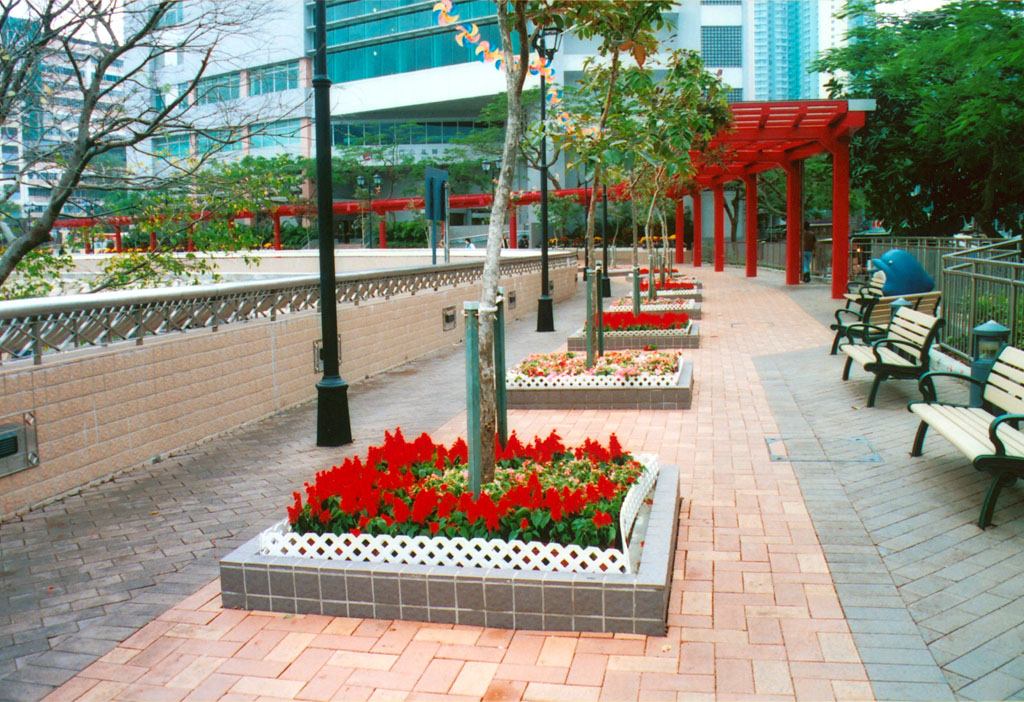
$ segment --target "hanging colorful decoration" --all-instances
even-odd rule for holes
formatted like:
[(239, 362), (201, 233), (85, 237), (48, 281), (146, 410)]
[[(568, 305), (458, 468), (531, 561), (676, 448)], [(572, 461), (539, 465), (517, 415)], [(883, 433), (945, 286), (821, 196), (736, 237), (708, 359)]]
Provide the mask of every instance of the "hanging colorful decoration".
[[(456, 25), (455, 41), (461, 46), (466, 46), (466, 42), (476, 45), (475, 54), (480, 55), (481, 62), (488, 63), (494, 62), (496, 70), (501, 70), (504, 57), (501, 48), (491, 48), (490, 42), (481, 38), (479, 27), (472, 22), (468, 28), (462, 24), (457, 24), (460, 15), (453, 13), (453, 4), (451, 0), (440, 0), (432, 7), (437, 14), (437, 23), (442, 26)], [(562, 101), (562, 93), (558, 86), (553, 84), (555, 72), (547, 63), (544, 58), (539, 55), (532, 59), (528, 67), (530, 74), (534, 76), (543, 75), (548, 83), (546, 94), (546, 102), (553, 107)], [(571, 121), (566, 113), (561, 112), (556, 115), (559, 124), (566, 126), (570, 132)]]

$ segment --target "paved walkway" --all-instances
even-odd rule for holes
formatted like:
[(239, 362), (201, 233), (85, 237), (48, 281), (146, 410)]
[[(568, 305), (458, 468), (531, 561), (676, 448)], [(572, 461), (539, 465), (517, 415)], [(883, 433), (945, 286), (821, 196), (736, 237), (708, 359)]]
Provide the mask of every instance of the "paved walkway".
[[(681, 468), (680, 536), (666, 637), (534, 632), (220, 610), (215, 558), (280, 516), (291, 490), (319, 469), (377, 440), (394, 425), (450, 441), (464, 429), (460, 347), (352, 387), (355, 447), (328, 451), (313, 448), (313, 411), (307, 406), (276, 416), (1, 526), (3, 593), (0, 623), (0, 699), (39, 699), (63, 682), (52, 699), (481, 699), (861, 699), (1020, 698), (1024, 692), (1024, 603), (1019, 586), (1024, 568), (1024, 490), (1005, 490), (992, 529), (982, 533), (974, 524), (985, 483), (942, 438), (931, 437), (922, 458), (907, 457), (915, 422), (903, 408), (913, 384), (887, 382), (874, 409), (864, 409), (868, 376), (855, 370), (849, 383), (840, 382), (841, 360), (827, 356), (827, 321), (834, 306), (823, 283), (787, 290), (773, 271), (749, 281), (736, 269), (718, 275), (705, 268), (695, 271), (706, 283), (701, 349), (687, 352), (696, 364), (694, 407), (680, 412), (513, 411), (509, 423), (524, 437), (556, 428), (569, 442), (616, 432), (628, 449), (652, 451)], [(537, 335), (528, 318), (510, 329), (510, 358), (563, 342), (582, 306), (579, 299), (556, 309), (558, 334)]]

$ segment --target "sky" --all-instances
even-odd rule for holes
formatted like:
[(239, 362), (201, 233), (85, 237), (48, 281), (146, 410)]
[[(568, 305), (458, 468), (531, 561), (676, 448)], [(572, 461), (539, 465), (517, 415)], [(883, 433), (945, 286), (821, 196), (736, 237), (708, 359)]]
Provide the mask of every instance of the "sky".
[(879, 3), (877, 7), (881, 11), (894, 14), (906, 14), (915, 12), (931, 10), (949, 2), (949, 0), (893, 0), (889, 2)]

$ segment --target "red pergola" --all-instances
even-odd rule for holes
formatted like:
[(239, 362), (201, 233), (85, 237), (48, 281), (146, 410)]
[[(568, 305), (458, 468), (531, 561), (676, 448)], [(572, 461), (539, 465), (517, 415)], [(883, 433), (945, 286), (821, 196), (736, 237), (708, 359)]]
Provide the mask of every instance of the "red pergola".
[[(873, 109), (872, 101), (815, 101), (737, 103), (732, 106), (733, 128), (715, 138), (706, 153), (713, 156), (698, 155), (697, 190), (692, 192), (694, 207), (694, 266), (701, 266), (700, 236), (701, 226), (700, 189), (711, 189), (714, 196), (714, 264), (716, 272), (724, 269), (724, 183), (733, 180), (743, 180), (746, 192), (746, 271), (749, 278), (757, 275), (757, 173), (773, 168), (781, 168), (786, 172), (787, 192), (786, 283), (793, 286), (800, 280), (803, 160), (827, 151), (833, 156), (832, 297), (839, 299), (846, 290), (849, 262), (849, 137), (864, 124), (866, 112)], [(677, 238), (676, 260), (681, 262), (682, 202), (677, 200)]]
[[(849, 136), (864, 124), (866, 111), (874, 109), (872, 101), (815, 101), (733, 103), (733, 126), (715, 138), (706, 152), (694, 154), (696, 165), (696, 187), (688, 192), (676, 191), (669, 194), (676, 199), (676, 262), (683, 262), (683, 196), (691, 195), (695, 228), (693, 266), (702, 266), (701, 235), (701, 190), (711, 189), (714, 196), (714, 270), (724, 270), (724, 183), (742, 179), (746, 190), (746, 276), (757, 276), (757, 173), (773, 168), (782, 168), (787, 174), (786, 284), (798, 284), (801, 260), (802, 186), (803, 160), (827, 151), (833, 156), (832, 297), (839, 299), (846, 290), (849, 260)], [(134, 220), (128, 216), (101, 219), (85, 218), (57, 220), (56, 227), (82, 227), (102, 223), (113, 227), (116, 249), (120, 251), (120, 231)], [(315, 215), (315, 206), (280, 205), (268, 211), (274, 223), (274, 248), (279, 250), (281, 217)], [(377, 213), (424, 209), (423, 198), (373, 199), (372, 210)], [(516, 207), (540, 202), (539, 191), (515, 193), (510, 209), (510, 245), (516, 249)], [(450, 196), (451, 209), (490, 207), (493, 198), (489, 193)], [(366, 201), (334, 202), (334, 214), (357, 214), (369, 210)], [(554, 197), (575, 197), (584, 202), (588, 196), (601, 196), (592, 189), (577, 188), (552, 191)], [(629, 198), (622, 185), (609, 188), (609, 199)], [(380, 246), (386, 245), (385, 222), (380, 221)], [(231, 219), (253, 217), (252, 212), (237, 212)], [(207, 212), (191, 216), (195, 221), (209, 218)], [(150, 246), (155, 250), (157, 243), (151, 236)]]

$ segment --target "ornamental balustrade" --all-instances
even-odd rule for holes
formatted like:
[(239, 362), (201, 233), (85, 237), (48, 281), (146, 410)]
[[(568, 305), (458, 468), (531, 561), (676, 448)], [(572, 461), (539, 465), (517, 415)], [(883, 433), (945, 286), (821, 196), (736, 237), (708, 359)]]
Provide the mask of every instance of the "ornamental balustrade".
[[(0, 362), (31, 357), (40, 364), (43, 355), (131, 340), (140, 345), (145, 337), (204, 328), (216, 330), (225, 325), (263, 318), (276, 320), (278, 316), (317, 309), (320, 301), (319, 276), (304, 275), (253, 282), (210, 284), (194, 286), (85, 294), (0, 302)], [(483, 262), (449, 264), (342, 274), (336, 275), (336, 296), (339, 304), (361, 302), (473, 283), (482, 279)], [(502, 261), (501, 276), (520, 276), (540, 272), (540, 257)], [(550, 255), (549, 268), (576, 267), (576, 256), (570, 252)]]

